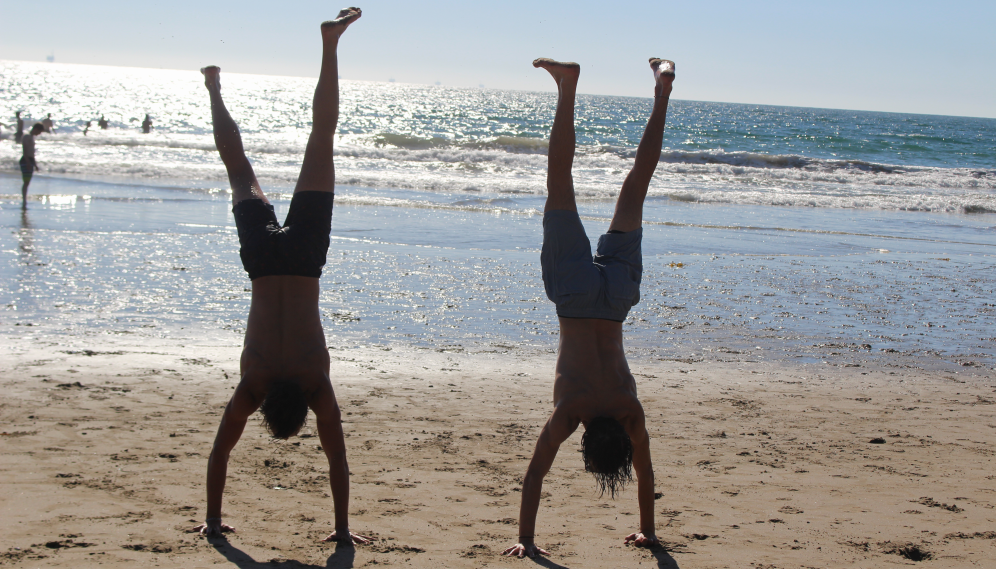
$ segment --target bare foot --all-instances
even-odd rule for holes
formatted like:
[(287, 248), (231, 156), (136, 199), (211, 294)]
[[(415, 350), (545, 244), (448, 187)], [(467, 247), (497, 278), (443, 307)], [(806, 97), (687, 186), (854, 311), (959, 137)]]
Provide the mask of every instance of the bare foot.
[(208, 66), (200, 69), (205, 78), (205, 86), (210, 90), (220, 90), (220, 68), (216, 66)]
[(649, 58), (650, 65), (653, 70), (656, 83), (655, 90), (655, 96), (669, 96), (672, 89), (672, 83), (675, 78), (675, 64), (673, 61), (656, 58)]
[(560, 87), (565, 81), (576, 85), (580, 72), (580, 68), (579, 64), (572, 62), (560, 62), (547, 58), (539, 58), (533, 61), (533, 66), (537, 68), (542, 68), (548, 71), (553, 77)]
[(355, 7), (342, 9), (334, 20), (326, 21), (321, 24), (321, 29), (324, 39), (333, 38), (337, 40), (350, 24), (351, 24), (362, 16), (362, 9)]

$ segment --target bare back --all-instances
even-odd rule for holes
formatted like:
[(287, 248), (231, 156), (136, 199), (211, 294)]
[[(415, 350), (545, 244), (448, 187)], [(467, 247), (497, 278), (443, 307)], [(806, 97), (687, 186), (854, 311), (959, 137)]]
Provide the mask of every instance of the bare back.
[(596, 417), (605, 416), (615, 417), (625, 424), (625, 418), (638, 415), (642, 424), (643, 412), (638, 400), (635, 380), (629, 369), (624, 350), (622, 336), (622, 323), (603, 319), (562, 318), (560, 322), (561, 335), (555, 374), (554, 395), (553, 399), (555, 407), (566, 407), (571, 417), (583, 422)]
[(271, 379), (278, 377), (296, 377), (302, 381), (302, 388), (306, 393), (314, 390), (317, 381), (328, 382), (329, 358), (318, 305), (319, 282), (317, 278), (283, 275), (262, 277), (252, 281), (252, 298), (241, 360), (242, 377), (251, 384), (254, 395), (264, 389)]

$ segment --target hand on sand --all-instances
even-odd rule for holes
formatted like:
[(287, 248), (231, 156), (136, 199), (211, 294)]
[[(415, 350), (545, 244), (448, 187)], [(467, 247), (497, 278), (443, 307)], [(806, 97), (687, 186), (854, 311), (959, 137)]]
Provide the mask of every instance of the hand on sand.
[(537, 555), (550, 555), (547, 551), (531, 543), (527, 544), (518, 543), (513, 546), (503, 551), (502, 555), (511, 557), (516, 556), (520, 558), (527, 556), (531, 558)]
[(639, 532), (627, 535), (623, 543), (626, 545), (632, 544), (638, 547), (644, 547), (649, 548), (659, 546), (661, 545), (658, 537), (652, 534), (648, 535)]
[(342, 541), (350, 541), (356, 544), (368, 544), (372, 541), (376, 540), (376, 538), (366, 536), (352, 532), (343, 532), (343, 534), (348, 533), (348, 538), (344, 535), (340, 536), (339, 532), (333, 531), (331, 534), (322, 540), (323, 542)]
[(186, 531), (189, 533), (198, 533), (207, 537), (222, 537), (223, 533), (228, 532), (236, 532), (235, 528), (226, 524), (221, 523), (220, 519), (219, 519), (206, 522)]

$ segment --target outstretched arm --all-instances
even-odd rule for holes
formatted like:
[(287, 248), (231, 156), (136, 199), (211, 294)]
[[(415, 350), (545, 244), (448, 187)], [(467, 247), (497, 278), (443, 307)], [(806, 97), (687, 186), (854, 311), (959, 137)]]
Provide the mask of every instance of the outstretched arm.
[(341, 414), (330, 383), (326, 383), (309, 403), (316, 414), (316, 424), (321, 443), (329, 464), (329, 476), (333, 499), (335, 531), (325, 538), (324, 541), (351, 541), (362, 544), (369, 543), (372, 538), (350, 532), (348, 523), (349, 501), (349, 470), (343, 433), (341, 423)]
[(240, 384), (225, 410), (208, 463), (207, 482), (207, 514), (205, 522), (191, 530), (209, 536), (218, 536), (227, 531), (234, 531), (233, 527), (222, 523), (222, 504), (230, 453), (239, 440), (243, 432), (248, 418), (259, 406), (244, 384)]
[(649, 442), (649, 435), (646, 429), (642, 414), (630, 430), (630, 436), (633, 446), (633, 465), (638, 481), (638, 502), (640, 510), (640, 532), (631, 534), (626, 537), (624, 543), (645, 547), (651, 547), (660, 544), (655, 532), (654, 507), (654, 477)]
[(533, 557), (538, 554), (549, 555), (546, 551), (536, 546), (534, 542), (535, 532), (535, 524), (541, 496), (543, 480), (552, 466), (560, 446), (577, 428), (578, 421), (570, 419), (562, 408), (557, 408), (542, 430), (524, 479), (520, 509), (518, 542), (513, 546), (503, 551), (503, 555), (521, 557), (526, 556)]

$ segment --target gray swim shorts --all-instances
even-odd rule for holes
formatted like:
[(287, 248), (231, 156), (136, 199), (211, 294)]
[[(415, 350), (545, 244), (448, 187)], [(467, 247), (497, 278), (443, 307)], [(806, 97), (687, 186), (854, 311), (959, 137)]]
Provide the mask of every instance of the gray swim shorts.
[(545, 213), (543, 222), (544, 239), (541, 257), (543, 279), (548, 298), (555, 303), (558, 316), (573, 318), (595, 318), (623, 322), (630, 308), (639, 302), (639, 287), (642, 275), (642, 228), (624, 233), (606, 233), (599, 238), (595, 256), (591, 255), (591, 247), (578, 214), (568, 210), (553, 210)]

